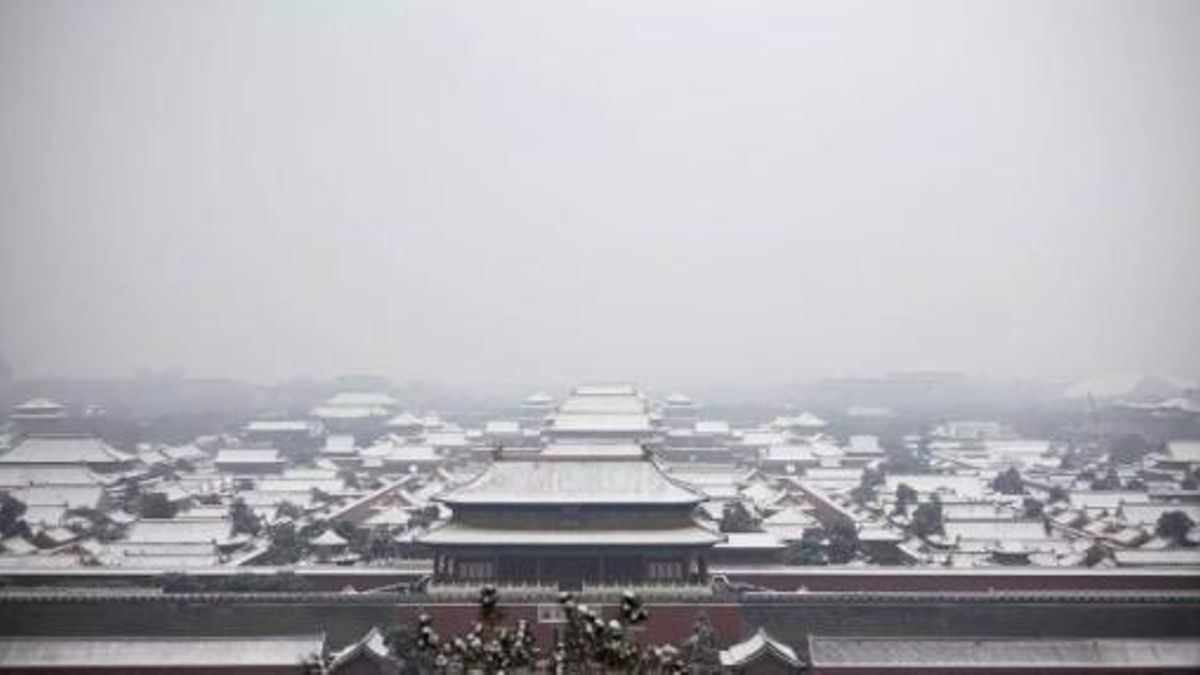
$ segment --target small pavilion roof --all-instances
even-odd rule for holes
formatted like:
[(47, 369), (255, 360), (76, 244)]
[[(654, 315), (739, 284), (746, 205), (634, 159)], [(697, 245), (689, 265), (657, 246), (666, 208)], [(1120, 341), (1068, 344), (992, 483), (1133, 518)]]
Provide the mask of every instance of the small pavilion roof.
[(766, 656), (770, 656), (785, 663), (794, 668), (799, 668), (802, 664), (794, 649), (774, 638), (764, 628), (759, 628), (753, 635), (741, 642), (731, 645), (720, 652), (720, 660), (723, 667), (730, 668), (744, 667)]

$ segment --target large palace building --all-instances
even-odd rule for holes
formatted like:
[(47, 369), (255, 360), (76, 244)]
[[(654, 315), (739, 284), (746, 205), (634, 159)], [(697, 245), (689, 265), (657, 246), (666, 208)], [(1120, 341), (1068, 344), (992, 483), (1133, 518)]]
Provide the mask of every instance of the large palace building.
[(573, 589), (583, 584), (650, 583), (698, 583), (707, 579), (707, 552), (724, 537), (696, 523), (692, 514), (704, 496), (665, 476), (640, 446), (630, 445), (558, 444), (534, 453), (502, 453), (478, 478), (437, 498), (454, 511), (448, 522), (420, 539), (435, 552), (434, 580), (446, 582), (545, 582)]

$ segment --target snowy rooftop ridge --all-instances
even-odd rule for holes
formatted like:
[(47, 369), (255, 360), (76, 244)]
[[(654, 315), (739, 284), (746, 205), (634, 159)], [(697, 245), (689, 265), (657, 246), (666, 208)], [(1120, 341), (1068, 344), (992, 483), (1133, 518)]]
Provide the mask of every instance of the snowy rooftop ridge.
[(745, 666), (762, 657), (770, 654), (794, 667), (799, 668), (802, 664), (794, 649), (772, 637), (766, 630), (760, 627), (752, 636), (741, 642), (734, 644), (720, 652), (721, 665), (728, 668)]
[(494, 462), (472, 481), (434, 498), (450, 505), (463, 504), (584, 504), (599, 505), (606, 504), (629, 505), (635, 504), (680, 505), (697, 504), (705, 499), (703, 495), (666, 476), (655, 464), (647, 459), (597, 461), (590, 459), (558, 458), (551, 461), (532, 459), (502, 459)]

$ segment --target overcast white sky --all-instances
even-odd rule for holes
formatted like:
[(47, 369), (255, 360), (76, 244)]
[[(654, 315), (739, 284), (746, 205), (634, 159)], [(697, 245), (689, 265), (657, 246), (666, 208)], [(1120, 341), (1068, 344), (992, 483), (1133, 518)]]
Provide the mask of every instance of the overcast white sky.
[(260, 380), (366, 371), (443, 381), (561, 381), (598, 377), (683, 382), (778, 381), (931, 367), (1005, 376), (1073, 377), (1128, 370), (1200, 373), (1200, 1), (1054, 2), (445, 2), (18, 2), (0, 1), (0, 350), (20, 375), (125, 375), (140, 367)]

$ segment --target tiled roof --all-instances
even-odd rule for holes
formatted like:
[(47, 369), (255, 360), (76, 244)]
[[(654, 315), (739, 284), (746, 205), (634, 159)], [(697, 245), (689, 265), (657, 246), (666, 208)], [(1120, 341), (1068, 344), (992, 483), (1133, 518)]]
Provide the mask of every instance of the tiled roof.
[(0, 464), (106, 464), (132, 461), (132, 456), (114, 449), (98, 437), (63, 435), (61, 436), (34, 436), (23, 439), (16, 447), (0, 457)]
[(101, 478), (89, 470), (86, 466), (73, 465), (47, 466), (11, 464), (13, 465), (0, 465), (0, 488), (15, 487), (34, 485), (96, 485), (101, 483)]
[(227, 519), (143, 519), (131, 526), (125, 541), (132, 543), (166, 544), (171, 543), (206, 543), (227, 541), (232, 531), (232, 523)]
[(551, 461), (503, 460), (494, 462), (481, 474), (471, 482), (442, 494), (437, 498), (451, 505), (461, 504), (694, 504), (704, 500), (701, 495), (671, 480), (662, 474), (656, 465), (647, 460), (623, 461), (555, 460)]
[(732, 645), (720, 652), (720, 661), (722, 666), (730, 668), (746, 666), (760, 659), (768, 656), (784, 662), (794, 668), (799, 668), (802, 664), (795, 651), (789, 646), (775, 639), (763, 629), (759, 628), (752, 636), (741, 642)]
[(481, 545), (490, 546), (519, 545), (532, 546), (544, 545), (593, 546), (709, 545), (721, 541), (722, 536), (697, 525), (667, 528), (625, 529), (552, 529), (475, 527), (451, 522), (417, 537), (421, 543), (437, 545)]
[(252, 464), (275, 463), (284, 461), (277, 449), (225, 449), (219, 451), (215, 461), (219, 464)]
[(101, 666), (111, 668), (157, 668), (190, 666), (203, 667), (254, 667), (299, 665), (322, 653), (324, 648), (324, 635), (268, 636), (248, 638), (173, 637), (169, 638), (129, 637), (78, 638), (74, 637), (25, 637), (0, 639), (0, 668), (92, 668)]
[(809, 642), (810, 657), (814, 667), (832, 666), (873, 668), (908, 667), (969, 668), (1032, 666), (1089, 668), (1102, 667), (1150, 668), (1200, 666), (1200, 640), (1178, 639), (1053, 639), (887, 638), (825, 637), (812, 636)]
[(568, 432), (630, 432), (650, 431), (652, 427), (649, 416), (642, 414), (599, 414), (582, 413), (578, 414), (562, 414), (553, 416), (550, 421), (550, 430)]

